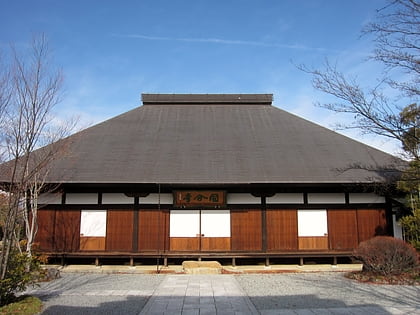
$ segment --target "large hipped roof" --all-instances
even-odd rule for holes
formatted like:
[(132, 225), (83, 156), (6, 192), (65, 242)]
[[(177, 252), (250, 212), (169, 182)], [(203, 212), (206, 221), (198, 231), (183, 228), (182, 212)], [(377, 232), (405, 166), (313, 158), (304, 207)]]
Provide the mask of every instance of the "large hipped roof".
[(373, 169), (379, 169), (394, 162), (394, 157), (325, 128), (298, 117), (271, 105), (272, 94), (223, 94), (215, 95), (143, 94), (143, 105), (130, 111), (80, 132), (70, 137), (67, 155), (54, 162), (48, 178), (49, 182), (88, 183), (126, 183), (209, 184), (288, 183), (358, 183), (381, 179), (380, 173), (351, 167), (356, 164)]

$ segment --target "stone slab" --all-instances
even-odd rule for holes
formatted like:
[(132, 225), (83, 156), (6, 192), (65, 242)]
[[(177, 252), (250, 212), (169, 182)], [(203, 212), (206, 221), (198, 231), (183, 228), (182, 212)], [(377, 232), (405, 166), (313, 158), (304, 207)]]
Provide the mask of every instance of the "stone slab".
[(221, 274), (222, 272), (222, 267), (220, 263), (216, 261), (184, 261), (182, 264), (183, 269), (186, 274)]

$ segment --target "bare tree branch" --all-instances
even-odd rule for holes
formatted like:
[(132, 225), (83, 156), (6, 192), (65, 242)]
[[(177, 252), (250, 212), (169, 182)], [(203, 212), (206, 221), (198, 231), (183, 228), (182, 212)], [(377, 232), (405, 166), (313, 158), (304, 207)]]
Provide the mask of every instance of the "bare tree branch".
[[(388, 5), (378, 11), (377, 19), (363, 29), (363, 35), (373, 35), (376, 46), (371, 59), (382, 63), (387, 72), (387, 76), (381, 79), (375, 87), (361, 87), (357, 80), (344, 75), (336, 66), (327, 61), (322, 69), (312, 69), (302, 65), (297, 67), (301, 70), (312, 75), (312, 84), (316, 89), (334, 97), (338, 102), (317, 105), (335, 112), (352, 115), (353, 121), (336, 125), (340, 129), (357, 129), (366, 134), (372, 134), (397, 140), (409, 159), (419, 160), (420, 109), (417, 103), (420, 93), (420, 3), (416, 0), (389, 0)], [(384, 94), (385, 88), (396, 89), (413, 102), (404, 109), (396, 106), (390, 96)], [(391, 76), (391, 70), (399, 70), (407, 75), (400, 82)]]
[(8, 256), (16, 240), (16, 229), (19, 225), (19, 220), (23, 220), (26, 233), (27, 246), (26, 251), (31, 257), (31, 248), (37, 232), (37, 202), (39, 194), (43, 191), (46, 177), (49, 171), (49, 167), (53, 160), (62, 155), (67, 143), (62, 139), (69, 134), (75, 124), (53, 125), (53, 110), (60, 101), (63, 77), (61, 71), (52, 65), (46, 36), (42, 35), (33, 39), (29, 57), (23, 56), (15, 48), (11, 48), (13, 60), (10, 65), (10, 76), (5, 77), (6, 87), (11, 87), (10, 94), (0, 95), (0, 101), (4, 98), (7, 100), (2, 121), (0, 125), (8, 159), (10, 183), (8, 185), (9, 198), (3, 232), (3, 249), (0, 254), (0, 278), (4, 279), (8, 266)]
[(371, 58), (382, 63), (389, 69), (399, 69), (409, 75), (409, 80), (401, 82), (389, 79), (388, 83), (410, 96), (419, 96), (420, 72), (420, 3), (416, 0), (393, 0), (386, 6), (378, 11), (377, 21), (368, 24), (362, 31), (364, 35), (373, 35), (376, 47)]

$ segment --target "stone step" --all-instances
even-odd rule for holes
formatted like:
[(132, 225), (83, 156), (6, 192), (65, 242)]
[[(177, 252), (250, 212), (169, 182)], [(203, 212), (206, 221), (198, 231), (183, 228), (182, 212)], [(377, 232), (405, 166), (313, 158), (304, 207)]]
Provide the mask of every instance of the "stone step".
[(184, 261), (182, 264), (183, 269), (186, 274), (221, 274), (222, 272), (222, 268), (221, 264), (217, 261)]

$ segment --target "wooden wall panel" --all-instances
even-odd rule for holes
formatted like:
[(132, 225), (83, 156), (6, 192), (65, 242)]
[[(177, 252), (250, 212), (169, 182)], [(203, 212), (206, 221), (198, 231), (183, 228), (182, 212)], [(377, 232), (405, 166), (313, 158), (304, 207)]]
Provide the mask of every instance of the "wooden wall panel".
[(199, 251), (200, 247), (200, 237), (171, 237), (170, 240), (170, 250), (173, 251)]
[(42, 251), (51, 251), (54, 249), (55, 217), (55, 210), (38, 210), (38, 230), (35, 242), (39, 244), (39, 249)]
[(107, 220), (106, 243), (106, 251), (132, 251), (133, 233), (133, 220), (134, 214), (133, 210), (107, 210)]
[(355, 209), (348, 209), (332, 210), (332, 209), (327, 211), (328, 217), (328, 229), (329, 237), (330, 249), (337, 250), (350, 250), (355, 249), (358, 245), (357, 213)]
[(387, 235), (387, 226), (386, 213), (385, 209), (358, 209), (357, 212), (358, 232), (359, 242), (361, 242), (371, 238), (375, 236), (382, 235)]
[(80, 250), (83, 251), (104, 251), (105, 249), (105, 237), (84, 237), (80, 236)]
[(303, 237), (298, 237), (299, 249), (300, 250), (327, 250), (328, 248), (328, 236), (305, 236)]
[(231, 247), (231, 238), (229, 237), (201, 237), (201, 250), (204, 251), (230, 251)]
[(169, 211), (163, 210), (149, 210), (141, 209), (139, 213), (138, 245), (139, 251), (159, 251), (168, 250), (169, 228)]
[(298, 250), (297, 228), (297, 214), (296, 210), (281, 210), (271, 209), (266, 211), (267, 225), (267, 250), (270, 251), (294, 250)]
[(80, 240), (80, 210), (62, 210), (56, 212), (55, 229), (55, 239), (54, 247), (55, 251), (60, 252), (71, 252), (79, 250)]
[(262, 225), (261, 227), (262, 219), (261, 210), (231, 210), (231, 242), (232, 250), (253, 250), (257, 251), (262, 250)]

